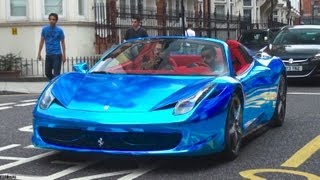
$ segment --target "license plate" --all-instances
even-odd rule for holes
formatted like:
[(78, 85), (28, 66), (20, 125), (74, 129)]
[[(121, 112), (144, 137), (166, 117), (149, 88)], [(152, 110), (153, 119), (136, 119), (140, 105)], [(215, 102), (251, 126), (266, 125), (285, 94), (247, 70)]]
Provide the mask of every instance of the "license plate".
[(303, 67), (302, 69), (302, 66), (286, 66), (286, 70), (289, 71), (302, 71)]

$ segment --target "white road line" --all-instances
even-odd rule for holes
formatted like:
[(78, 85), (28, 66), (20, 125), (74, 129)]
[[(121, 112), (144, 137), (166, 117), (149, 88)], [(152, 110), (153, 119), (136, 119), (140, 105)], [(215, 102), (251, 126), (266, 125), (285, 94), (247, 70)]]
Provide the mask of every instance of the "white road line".
[(91, 161), (84, 163), (78, 163), (78, 165), (74, 166), (71, 167), (59, 172), (46, 177), (46, 179), (58, 179), (62, 177), (66, 176), (77, 171), (81, 170), (99, 162), (100, 161), (102, 160), (97, 160), (95, 161)]
[(157, 166), (159, 165), (152, 165), (149, 167), (144, 167), (134, 170), (129, 174), (123, 177), (116, 179), (119, 180), (132, 180), (137, 178), (159, 167)]
[(28, 100), (18, 101), (24, 103), (32, 102), (36, 102), (38, 100), (36, 99), (29, 99), (31, 100)]
[(22, 160), (27, 158), (15, 157), (1, 156), (0, 155), (0, 160), (12, 160), (17, 161)]
[(41, 176), (31, 176), (27, 175), (29, 176), (24, 175), (12, 174), (0, 174), (0, 176), (5, 176), (16, 177), (13, 179), (26, 180), (33, 180), (37, 179), (46, 180), (45, 177)]
[(30, 149), (36, 149), (38, 148), (33, 145), (30, 145), (23, 148)]
[(34, 102), (31, 103), (26, 103), (14, 105), (14, 106), (19, 107), (28, 106), (37, 104)]
[(9, 103), (4, 103), (0, 104), (0, 106), (7, 106), (17, 104), (15, 103), (11, 102)]
[(26, 132), (33, 132), (33, 126), (31, 125), (27, 126), (24, 127), (20, 128), (19, 127), (19, 131)]
[(119, 175), (127, 174), (133, 171), (131, 170), (123, 170), (125, 171), (121, 171), (106, 173), (95, 175), (88, 176), (77, 178), (69, 179), (72, 180), (91, 180), (98, 179), (106, 177), (118, 176)]
[(0, 107), (0, 110), (4, 110), (14, 108), (11, 106), (3, 106), (5, 107)]
[(5, 150), (14, 148), (20, 146), (20, 144), (12, 144), (7, 146), (1, 147), (0, 148), (0, 152)]
[(295, 95), (320, 95), (320, 93), (316, 93), (302, 92), (289, 92), (286, 94)]
[(0, 171), (1, 171), (17, 166), (27, 163), (40, 159), (46, 157), (53, 155), (57, 153), (56, 151), (52, 151), (38, 155), (28, 158), (27, 158), (17, 161), (3, 165), (0, 166)]

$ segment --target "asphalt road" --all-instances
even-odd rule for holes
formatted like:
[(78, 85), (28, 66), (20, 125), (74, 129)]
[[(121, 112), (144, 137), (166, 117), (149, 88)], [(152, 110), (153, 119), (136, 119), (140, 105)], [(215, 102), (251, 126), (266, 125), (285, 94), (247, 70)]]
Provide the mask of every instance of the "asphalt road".
[(115, 157), (98, 154), (85, 154), (61, 152), (32, 148), (30, 139), (31, 137), (32, 111), (38, 95), (0, 95), (0, 178), (35, 179), (117, 179), (125, 180), (136, 179), (156, 180), (161, 179), (165, 180), (174, 179), (201, 179), (234, 180), (247, 178), (257, 180), (261, 178), (283, 180), (307, 179), (302, 177), (320, 179), (320, 83), (316, 84), (312, 83), (290, 82), (288, 91), (287, 106), (287, 112), (284, 126), (279, 128), (267, 129), (246, 141), (242, 148), (239, 158), (231, 162), (225, 162), (218, 157), (210, 158), (175, 158), (153, 157), (144, 158), (124, 157)]

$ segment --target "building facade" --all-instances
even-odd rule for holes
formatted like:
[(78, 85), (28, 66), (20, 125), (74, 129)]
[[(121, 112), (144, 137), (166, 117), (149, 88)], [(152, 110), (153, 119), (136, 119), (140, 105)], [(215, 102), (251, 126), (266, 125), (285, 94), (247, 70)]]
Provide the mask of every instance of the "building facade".
[[(87, 7), (93, 7), (93, 1), (81, 0), (4, 0), (0, 0), (0, 31), (1, 37), (0, 50), (0, 54), (14, 53), (19, 54), (24, 58), (36, 58), (37, 56), (38, 47), (41, 35), (41, 30), (43, 26), (48, 25), (48, 14), (55, 12), (59, 14), (59, 18), (58, 25), (64, 28), (67, 51), (67, 56), (88, 56), (94, 54), (94, 27), (93, 29), (94, 15), (92, 9)], [(44, 49), (41, 53), (45, 53)]]
[[(237, 29), (236, 24), (240, 16), (250, 20), (251, 23), (256, 25), (250, 28), (264, 28), (268, 27), (271, 12), (273, 12), (273, 20), (280, 22), (286, 23), (295, 17), (291, 12), (298, 0), (291, 0), (291, 4), (293, 8), (290, 9), (289, 18), (286, 16), (289, 11), (284, 0), (179, 0), (72, 0), (0, 0), (0, 33), (1, 37), (0, 50), (0, 55), (10, 53), (18, 53), (25, 58), (36, 58), (40, 39), (41, 28), (48, 24), (48, 13), (55, 12), (59, 14), (59, 18), (58, 25), (64, 29), (68, 57), (90, 56), (102, 52), (97, 50), (97, 39), (107, 39), (108, 42), (114, 43), (118, 43), (123, 40), (122, 36), (126, 28), (131, 26), (131, 21), (130, 16), (133, 14), (140, 14), (144, 16), (142, 24), (151, 30), (147, 32), (151, 35), (174, 35), (177, 33), (169, 29), (172, 27), (179, 29), (182, 24), (182, 7), (184, 7), (184, 15), (187, 20), (193, 20), (194, 26), (200, 30), (206, 30), (200, 35), (216, 37), (223, 39), (230, 38), (236, 38), (240, 33)], [(221, 29), (217, 31), (217, 23), (214, 21), (208, 25), (208, 23), (212, 17), (219, 19), (227, 19), (228, 23), (221, 24)], [(227, 28), (235, 30), (227, 34), (225, 30)], [(104, 22), (106, 24), (109, 29), (103, 30)], [(168, 29), (161, 29), (157, 28), (165, 25)], [(150, 19), (148, 15), (154, 15), (155, 19)], [(105, 6), (97, 6), (97, 4), (105, 4)], [(214, 29), (216, 32), (209, 32)]]

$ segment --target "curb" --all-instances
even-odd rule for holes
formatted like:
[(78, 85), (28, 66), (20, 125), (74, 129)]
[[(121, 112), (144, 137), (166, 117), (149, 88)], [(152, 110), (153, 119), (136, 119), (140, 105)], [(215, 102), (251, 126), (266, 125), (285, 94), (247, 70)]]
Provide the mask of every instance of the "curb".
[(48, 82), (48, 79), (45, 77), (26, 77), (10, 78), (1, 78), (0, 76), (0, 82)]
[(27, 93), (22, 92), (8, 91), (0, 91), (0, 95), (9, 95), (22, 94), (29, 94)]

